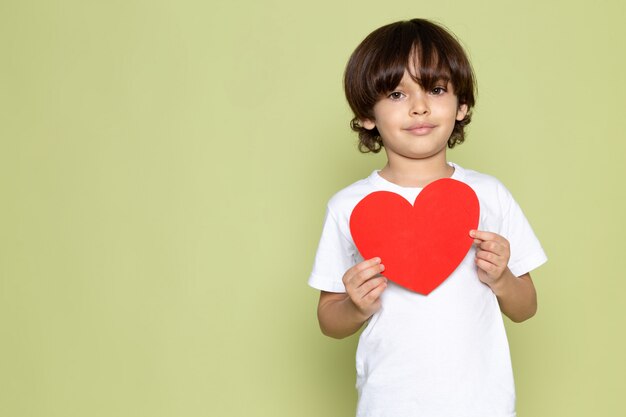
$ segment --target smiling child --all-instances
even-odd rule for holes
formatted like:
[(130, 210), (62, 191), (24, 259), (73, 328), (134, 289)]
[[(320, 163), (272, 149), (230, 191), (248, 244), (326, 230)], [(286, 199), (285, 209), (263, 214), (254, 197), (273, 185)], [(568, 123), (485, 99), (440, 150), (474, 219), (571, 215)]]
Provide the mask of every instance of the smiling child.
[[(386, 151), (386, 166), (335, 194), (328, 203), (325, 221), (309, 284), (320, 291), (318, 318), (323, 334), (340, 339), (353, 334), (366, 325), (360, 336), (356, 357), (358, 400), (357, 417), (515, 417), (515, 392), (509, 349), (501, 312), (517, 323), (534, 316), (537, 306), (536, 292), (529, 273), (547, 259), (525, 216), (507, 189), (495, 178), (448, 162), (447, 150), (465, 141), (465, 125), (470, 123), (475, 93), (474, 75), (466, 54), (454, 36), (440, 26), (423, 18), (384, 25), (366, 37), (350, 57), (344, 79), (346, 97), (354, 115), (351, 126), (359, 134), (359, 148), (365, 152)], [(477, 230), (466, 230), (475, 243), (453, 273), (428, 295), (416, 293), (385, 278), (385, 258), (363, 259), (354, 243), (349, 226), (351, 212), (361, 200), (374, 191), (388, 191), (398, 194), (412, 204), (424, 187), (441, 178), (451, 178), (464, 183), (473, 189), (480, 203), (480, 216)]]

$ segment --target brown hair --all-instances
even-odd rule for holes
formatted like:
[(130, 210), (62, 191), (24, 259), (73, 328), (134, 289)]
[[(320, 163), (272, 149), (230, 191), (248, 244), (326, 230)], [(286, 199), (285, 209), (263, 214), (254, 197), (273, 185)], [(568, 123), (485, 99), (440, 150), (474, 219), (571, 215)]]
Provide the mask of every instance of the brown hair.
[(414, 79), (425, 91), (434, 88), (439, 81), (450, 82), (460, 105), (467, 105), (468, 111), (463, 120), (457, 121), (448, 142), (449, 149), (465, 140), (464, 127), (471, 122), (471, 110), (475, 103), (475, 80), (472, 68), (468, 58), (458, 40), (450, 33), (439, 25), (424, 19), (414, 19), (407, 21), (400, 21), (379, 28), (366, 37), (359, 45), (349, 59), (344, 76), (344, 87), (347, 100), (355, 116), (351, 121), (351, 128), (359, 134), (359, 151), (378, 153), (384, 145), (377, 129), (367, 130), (358, 121), (363, 120), (374, 120), (373, 107), (384, 95), (395, 89), (400, 82), (406, 70), (411, 74), (416, 74)]

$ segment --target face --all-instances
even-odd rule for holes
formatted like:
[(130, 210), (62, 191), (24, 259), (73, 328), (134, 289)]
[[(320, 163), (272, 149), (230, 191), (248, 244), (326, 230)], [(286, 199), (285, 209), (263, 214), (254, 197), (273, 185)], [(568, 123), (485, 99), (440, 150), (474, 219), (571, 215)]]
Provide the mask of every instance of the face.
[(376, 127), (381, 136), (389, 160), (400, 158), (421, 159), (445, 156), (447, 142), (453, 130), (456, 121), (464, 118), (467, 112), (467, 105), (459, 106), (457, 97), (454, 93), (450, 83), (439, 83), (431, 91), (425, 91), (405, 72), (404, 76), (398, 86), (375, 104), (373, 109), (374, 115), (374, 120), (362, 120), (362, 126), (370, 130)]

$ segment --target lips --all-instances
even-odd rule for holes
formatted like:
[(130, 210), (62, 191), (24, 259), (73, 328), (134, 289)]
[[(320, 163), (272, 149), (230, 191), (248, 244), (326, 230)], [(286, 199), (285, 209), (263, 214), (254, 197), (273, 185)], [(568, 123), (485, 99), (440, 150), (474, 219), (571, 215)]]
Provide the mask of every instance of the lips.
[(420, 123), (411, 126), (405, 129), (407, 131), (413, 134), (418, 135), (424, 135), (429, 133), (433, 130), (432, 129), (436, 127), (435, 125), (428, 123)]

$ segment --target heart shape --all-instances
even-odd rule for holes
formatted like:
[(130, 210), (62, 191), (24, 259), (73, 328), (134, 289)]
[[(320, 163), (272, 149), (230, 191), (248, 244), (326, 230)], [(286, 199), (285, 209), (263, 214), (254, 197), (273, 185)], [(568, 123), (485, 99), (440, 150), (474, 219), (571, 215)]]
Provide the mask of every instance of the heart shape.
[(379, 257), (385, 266), (384, 276), (396, 283), (420, 294), (427, 295), (440, 285), (460, 265), (474, 241), (469, 235), (469, 230), (477, 228), (479, 219), (479, 202), (474, 190), (465, 183), (449, 178), (444, 178), (430, 183), (418, 194), (413, 205), (400, 195), (386, 191), (377, 191), (368, 195), (359, 202), (352, 211), (350, 219), (350, 230), (356, 246), (364, 259)]

